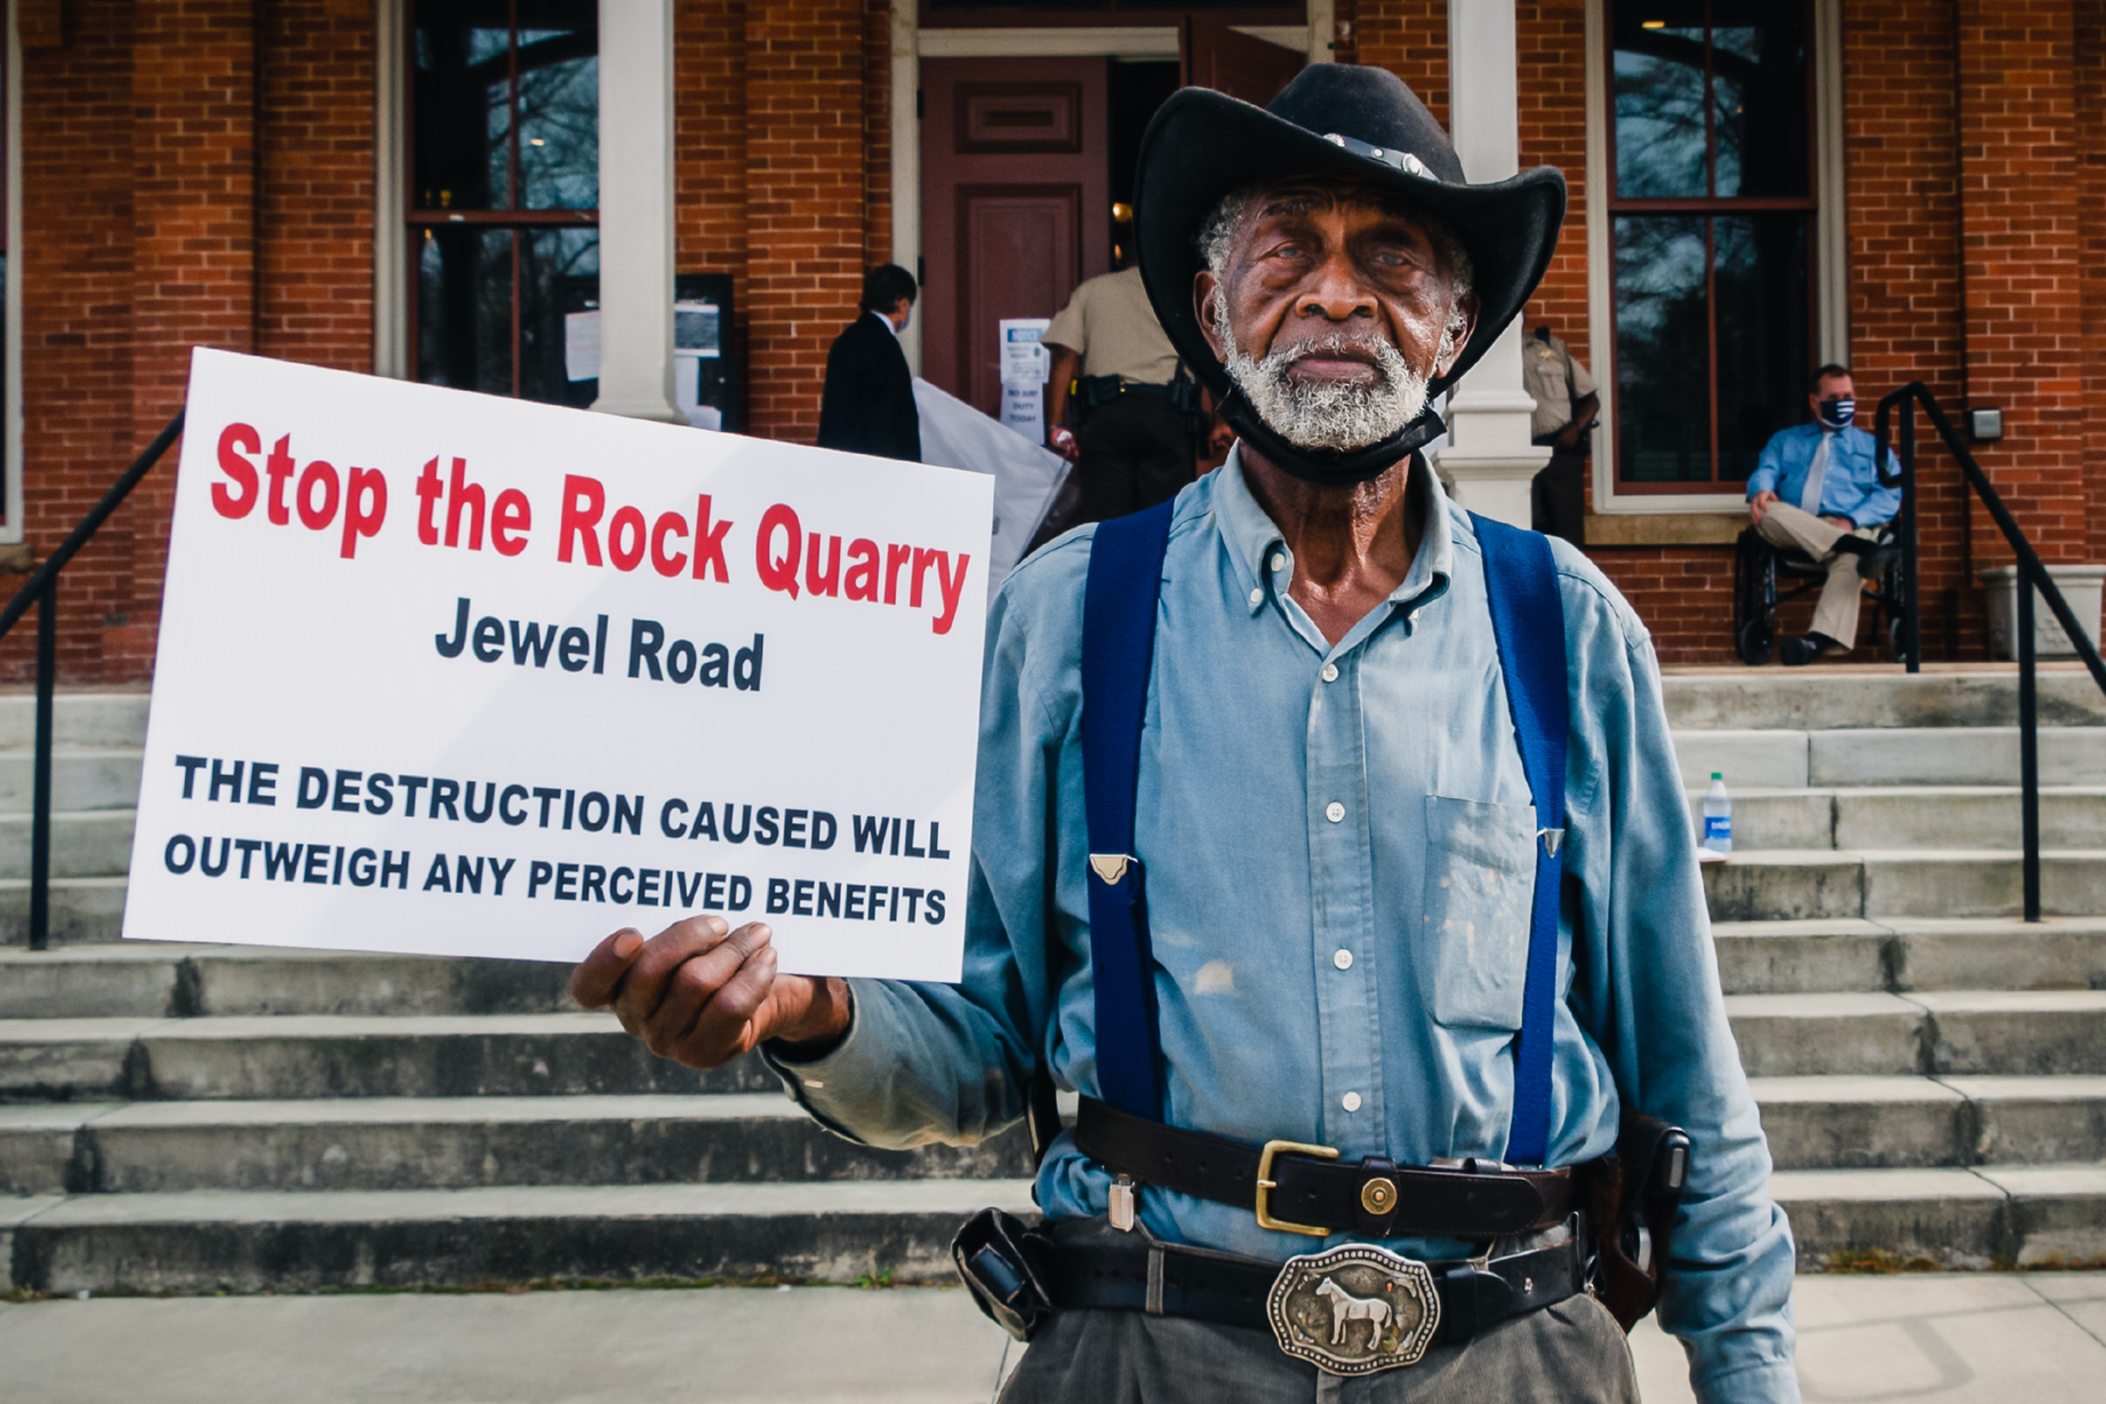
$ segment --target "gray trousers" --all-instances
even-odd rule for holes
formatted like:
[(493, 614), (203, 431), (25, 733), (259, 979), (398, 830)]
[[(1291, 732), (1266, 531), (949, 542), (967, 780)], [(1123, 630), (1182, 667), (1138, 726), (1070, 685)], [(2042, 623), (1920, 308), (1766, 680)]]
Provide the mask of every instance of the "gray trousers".
[(1622, 1331), (1605, 1307), (1584, 1294), (1501, 1324), (1462, 1345), (1435, 1346), (1416, 1364), (1348, 1379), (1282, 1353), (1270, 1333), (1189, 1319), (1113, 1310), (1076, 1311), (1059, 1314), (1034, 1341), (999, 1396), (999, 1404), (1067, 1404), (1411, 1404), (1436, 1400), (1443, 1404), (1635, 1404), (1639, 1399), (1631, 1356)]

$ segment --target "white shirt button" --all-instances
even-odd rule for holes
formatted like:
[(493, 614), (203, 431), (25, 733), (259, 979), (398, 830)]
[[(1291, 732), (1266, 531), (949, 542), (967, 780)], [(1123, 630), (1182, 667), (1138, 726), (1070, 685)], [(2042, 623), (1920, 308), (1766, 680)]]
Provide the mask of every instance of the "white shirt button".
[(1350, 950), (1341, 948), (1334, 952), (1333, 961), (1335, 967), (1341, 971), (1349, 969), (1353, 965), (1354, 958)]
[(1344, 1110), (1349, 1113), (1356, 1112), (1360, 1109), (1362, 1102), (1361, 1095), (1356, 1092), (1348, 1092), (1341, 1098), (1341, 1104)]
[(1283, 553), (1274, 553), (1271, 557), (1269, 563), (1271, 570), (1276, 573), (1282, 572), (1287, 569), (1288, 562)]
[(1263, 602), (1264, 594), (1262, 588), (1254, 588), (1250, 593), (1249, 602), (1252, 606), (1256, 606)]
[(1335, 663), (1326, 663), (1321, 670), (1320, 674), (1321, 680), (1327, 683), (1336, 681), (1339, 675), (1339, 671)]
[(1334, 801), (1327, 806), (1325, 813), (1328, 820), (1334, 823), (1341, 822), (1345, 815), (1345, 807), (1339, 802)]

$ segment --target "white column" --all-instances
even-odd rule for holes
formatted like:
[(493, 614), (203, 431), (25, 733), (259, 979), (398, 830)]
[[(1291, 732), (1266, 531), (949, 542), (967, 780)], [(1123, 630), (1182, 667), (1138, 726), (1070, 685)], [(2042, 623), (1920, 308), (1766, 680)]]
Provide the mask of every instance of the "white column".
[(1334, 62), (1335, 58), (1336, 0), (1308, 0), (1306, 10), (1309, 26), (1307, 62), (1312, 64)]
[[(1522, 328), (1518, 317), (1449, 395), (1450, 444), (1440, 453), (1440, 466), (1454, 478), (1457, 499), (1470, 510), (1526, 528), (1530, 521), (1530, 482), (1549, 459), (1549, 449), (1531, 445), (1530, 420), (1534, 405), (1522, 381)], [(1449, 21), (1451, 136), (1468, 180), (1480, 184), (1504, 180), (1518, 172), (1516, 25), (1513, 0), (1451, 0)]]
[[(892, 261), (918, 277), (921, 252), (921, 210), (918, 39), (918, 0), (893, 0), (889, 24), (890, 60), (890, 141), (891, 159)], [(917, 313), (900, 338), (911, 370), (918, 375), (921, 368), (921, 336), (923, 303), (917, 301)]]
[(673, 65), (672, 0), (599, 0), (600, 291), (602, 358), (596, 411), (650, 420), (684, 422), (673, 403), (674, 243), (673, 204)]

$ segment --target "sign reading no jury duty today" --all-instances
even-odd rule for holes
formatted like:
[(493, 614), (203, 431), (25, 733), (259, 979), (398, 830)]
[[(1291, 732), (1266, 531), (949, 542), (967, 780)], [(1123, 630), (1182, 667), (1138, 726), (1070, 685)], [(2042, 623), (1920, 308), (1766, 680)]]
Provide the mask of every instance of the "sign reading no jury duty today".
[(696, 912), (770, 923), (784, 970), (956, 981), (960, 973), (993, 479), (200, 350), (193, 360), (125, 923), (128, 938), (571, 960), (625, 924), (650, 933)]

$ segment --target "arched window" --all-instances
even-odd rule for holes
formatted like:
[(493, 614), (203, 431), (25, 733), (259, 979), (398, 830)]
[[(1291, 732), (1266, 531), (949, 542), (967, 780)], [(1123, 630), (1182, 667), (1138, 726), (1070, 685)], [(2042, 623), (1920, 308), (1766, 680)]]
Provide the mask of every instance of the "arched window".
[(588, 406), (597, 395), (598, 191), (596, 0), (414, 0), (410, 21), (409, 223), (413, 376), (423, 382), (578, 406)]

